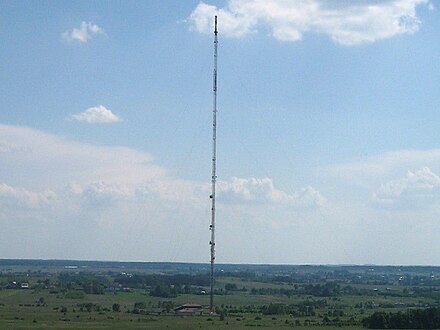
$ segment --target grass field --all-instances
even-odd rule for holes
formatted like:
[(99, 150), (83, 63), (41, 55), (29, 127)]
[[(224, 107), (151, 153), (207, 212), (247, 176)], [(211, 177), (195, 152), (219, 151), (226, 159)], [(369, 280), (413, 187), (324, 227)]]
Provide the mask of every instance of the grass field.
[[(191, 292), (175, 294), (164, 298), (151, 295), (154, 285), (143, 284), (126, 289), (116, 282), (118, 277), (129, 272), (136, 274), (158, 274), (153, 280), (167, 280), (169, 274), (178, 274), (185, 271), (167, 265), (165, 269), (129, 270), (90, 268), (83, 270), (53, 266), (46, 269), (42, 266), (33, 268), (21, 265), (0, 269), (0, 329), (250, 329), (254, 328), (277, 329), (313, 329), (317, 330), (362, 329), (361, 320), (377, 311), (396, 312), (412, 308), (439, 307), (440, 295), (439, 284), (436, 279), (440, 277), (440, 270), (424, 269), (409, 270), (413, 272), (404, 276), (412, 278), (408, 284), (399, 283), (401, 269), (384, 269), (382, 273), (362, 268), (339, 273), (329, 267), (308, 268), (302, 273), (289, 269), (280, 275), (293, 279), (286, 282), (278, 280), (280, 269), (266, 266), (260, 275), (225, 275), (217, 277), (215, 303), (222, 315), (210, 316), (208, 311), (209, 295), (200, 294), (201, 289), (208, 291), (207, 287), (192, 285)], [(173, 308), (186, 303), (196, 303), (205, 307), (203, 316), (184, 317), (175, 315)], [(102, 289), (98, 294), (87, 293), (88, 284), (96, 285)], [(268, 306), (285, 306), (281, 312), (267, 313)], [(21, 289), (19, 285), (10, 286), (14, 283), (29, 283), (30, 289)], [(321, 292), (322, 288), (336, 288), (337, 292)], [(69, 274), (68, 282), (63, 282), (61, 274)], [(191, 273), (202, 274), (192, 267)], [(135, 308), (137, 304), (143, 305), (140, 309)], [(233, 285), (233, 290), (225, 290)]]
[[(287, 315), (283, 316), (268, 316), (252, 313), (234, 313), (221, 320), (219, 316), (181, 317), (176, 316), (171, 313), (156, 314), (154, 306), (158, 305), (163, 299), (153, 297), (139, 292), (96, 295), (86, 295), (80, 299), (71, 299), (59, 294), (51, 294), (44, 290), (37, 292), (29, 290), (0, 290), (0, 329), (155, 329), (238, 329), (259, 327), (268, 328), (304, 328), (295, 325), (295, 320)], [(253, 304), (257, 305), (272, 302), (287, 302), (288, 298), (276, 298), (269, 296), (261, 296), (251, 297), (241, 294), (216, 297), (216, 304), (230, 304), (239, 306), (243, 304)], [(186, 295), (173, 298), (176, 305), (190, 301), (204, 305), (208, 304), (208, 296), (194, 295)], [(147, 306), (151, 306), (152, 315), (146, 315), (127, 313), (138, 300), (144, 302)], [(88, 312), (83, 309), (81, 312), (80, 304), (90, 303), (100, 306), (100, 310)], [(117, 302), (121, 307), (121, 312), (112, 312), (112, 304)], [(348, 327), (345, 329), (359, 329), (359, 327)], [(300, 320), (303, 324), (306, 317)], [(313, 329), (320, 329), (314, 325)], [(45, 301), (41, 305), (39, 301)], [(326, 326), (325, 329), (333, 329)]]

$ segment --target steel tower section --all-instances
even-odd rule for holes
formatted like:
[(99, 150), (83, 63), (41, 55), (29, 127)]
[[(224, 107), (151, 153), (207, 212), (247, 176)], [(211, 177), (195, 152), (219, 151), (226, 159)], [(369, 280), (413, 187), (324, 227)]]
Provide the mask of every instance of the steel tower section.
[(216, 122), (217, 110), (217, 63), (218, 41), (217, 20), (217, 16), (215, 16), (214, 41), (214, 60), (213, 83), (213, 105), (212, 138), (212, 178), (211, 185), (212, 183), (211, 200), (211, 221), (210, 228), (211, 232), (210, 249), (210, 261), (211, 265), (210, 278), (210, 313), (213, 314), (215, 313), (214, 301), (214, 274), (215, 252), (215, 231), (216, 191), (216, 178), (217, 180), (216, 171), (216, 130), (217, 126)]

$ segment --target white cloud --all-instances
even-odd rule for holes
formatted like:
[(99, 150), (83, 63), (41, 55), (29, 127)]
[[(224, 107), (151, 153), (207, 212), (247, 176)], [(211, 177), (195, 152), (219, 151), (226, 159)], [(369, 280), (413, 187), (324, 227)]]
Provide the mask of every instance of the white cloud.
[[(27, 187), (23, 190), (14, 190), (8, 186), (3, 186), (5, 195), (7, 191), (9, 196), (28, 196), (28, 204), (35, 200), (34, 205), (41, 204), (51, 194), (31, 192), (43, 188), (49, 191), (55, 191), (68, 210), (70, 201), (77, 203), (75, 207), (99, 205), (111, 207), (118, 203), (142, 203), (149, 201), (158, 204), (196, 209), (209, 204), (210, 184), (184, 180), (178, 178), (170, 177), (165, 169), (155, 165), (151, 156), (128, 148), (97, 146), (66, 140), (60, 137), (29, 128), (0, 125), (0, 140), (5, 151), (0, 159), (0, 166), (6, 170), (0, 176), (0, 180), (11, 185)], [(218, 186), (219, 200), (228, 203), (232, 202), (236, 205), (248, 205), (250, 201), (275, 206), (293, 206), (299, 208), (308, 208), (322, 206), (326, 199), (314, 188), (308, 187), (296, 192), (289, 194), (275, 188), (270, 178), (255, 179), (232, 178), (228, 181), (219, 181)], [(8, 168), (15, 176), (6, 175)]]
[(101, 181), (96, 182), (92, 182), (84, 185), (79, 184), (75, 182), (71, 182), (68, 187), (70, 194), (75, 197), (79, 197), (81, 200), (86, 201), (90, 204), (94, 205), (98, 203), (112, 203), (129, 199), (129, 198), (133, 197), (133, 189), (130, 189), (129, 185), (121, 183), (116, 183)]
[(351, 162), (335, 165), (321, 169), (320, 174), (327, 180), (333, 180), (331, 185), (337, 189), (338, 197), (334, 195), (332, 200), (343, 199), (347, 202), (361, 204), (367, 207), (377, 207), (386, 208), (402, 217), (400, 210), (410, 211), (425, 210), (440, 212), (440, 179), (438, 175), (440, 171), (440, 148), (430, 150), (402, 150), (384, 153)]
[(188, 18), (192, 30), (204, 33), (213, 33), (213, 15), (219, 15), (219, 32), (226, 36), (239, 38), (254, 32), (263, 26), (268, 28), (273, 37), (282, 41), (297, 41), (302, 39), (305, 33), (316, 33), (328, 35), (334, 42), (344, 45), (354, 45), (368, 42), (372, 42), (402, 34), (411, 34), (419, 30), (420, 22), (416, 13), (417, 6), (422, 5), (431, 6), (429, 0), (392, 0), (378, 1), (374, 0), (358, 1), (344, 1), (304, 0), (300, 1), (278, 0), (229, 0), (225, 8), (221, 8), (201, 2), (194, 10)]
[(53, 191), (49, 190), (42, 192), (34, 192), (23, 188), (13, 187), (8, 185), (4, 183), (0, 183), (0, 206), (4, 207), (8, 207), (14, 210), (18, 208), (34, 209), (38, 209), (50, 205), (57, 200), (57, 195)]
[(78, 114), (74, 114), (67, 117), (66, 120), (79, 121), (84, 121), (90, 123), (111, 123), (121, 121), (121, 118), (116, 115), (109, 109), (108, 109), (102, 105), (97, 106), (89, 108), (83, 112)]
[(440, 171), (440, 149), (433, 149), (431, 150), (403, 150), (388, 152), (368, 157), (358, 160), (346, 163), (334, 165), (321, 170), (323, 174), (344, 180), (345, 183), (352, 184), (368, 188), (371, 188), (387, 180), (394, 180), (400, 173), (405, 173), (408, 169), (428, 167), (435, 171)]
[(103, 196), (118, 197), (122, 198), (127, 197), (131, 195), (130, 189), (126, 186), (119, 184), (113, 183), (109, 183), (102, 181), (98, 181), (100, 182), (95, 182), (91, 183), (86, 186), (83, 186), (75, 182), (71, 182), (69, 185), (69, 190), (72, 194), (76, 195), (87, 196)]
[[(97, 146), (76, 142), (28, 128), (0, 125), (0, 138), (4, 152), (0, 161), (0, 167), (13, 171), (14, 176), (0, 174), (0, 179), (13, 185), (26, 187), (35, 200), (40, 200), (30, 192), (42, 187), (55, 192), (67, 203), (70, 198), (84, 206), (96, 204), (110, 206), (117, 203), (152, 201), (169, 205), (183, 205), (190, 209), (198, 209), (209, 202), (210, 184), (184, 180), (178, 178), (170, 177), (165, 169), (155, 165), (151, 156), (128, 148)], [(253, 179), (233, 178), (228, 181), (220, 181), (218, 185), (219, 201), (244, 205), (254, 202), (275, 206), (293, 206), (299, 208), (317, 207), (323, 205), (325, 198), (314, 188), (308, 187), (290, 194), (275, 188), (270, 178)], [(20, 193), (25, 196), (25, 189)]]
[(310, 208), (323, 206), (325, 204), (326, 200), (318, 191), (311, 187), (304, 188), (299, 191), (292, 194), (288, 194), (274, 187), (272, 179), (268, 178), (264, 178), (260, 179), (256, 178), (240, 178), (234, 177), (229, 181), (218, 181), (218, 189), (219, 201), (222, 201), (230, 203), (249, 203), (268, 204), (266, 203), (288, 205), (299, 208)]
[(381, 205), (389, 206), (396, 205), (400, 207), (405, 206), (405, 208), (423, 205), (424, 206), (430, 206), (434, 202), (438, 205), (440, 194), (440, 177), (434, 173), (428, 168), (428, 167), (424, 167), (414, 172), (408, 171), (405, 177), (389, 181), (381, 186), (379, 190), (373, 194), (373, 201)]
[(147, 153), (123, 147), (100, 146), (72, 141), (34, 129), (0, 124), (0, 140), (9, 152), (3, 153), (0, 159), (0, 165), (4, 170), (0, 171), (0, 182), (5, 182), (13, 186), (34, 187), (30, 190), (39, 190), (41, 186), (59, 190), (65, 188), (70, 182), (75, 182), (82, 187), (87, 184), (103, 182), (107, 184), (123, 184), (129, 186), (165, 177), (165, 170), (154, 164), (152, 156)]
[[(156, 165), (151, 155), (129, 148), (93, 145), (74, 141), (34, 129), (0, 124), (0, 225), (3, 230), (0, 236), (0, 249), (10, 258), (72, 258), (76, 259), (206, 261), (209, 250), (210, 182), (197, 182), (174, 177), (162, 167)], [(399, 262), (436, 262), (429, 252), (440, 250), (435, 238), (439, 236), (438, 219), (440, 208), (440, 150), (428, 151), (402, 151), (375, 156), (363, 162), (347, 165), (335, 182), (329, 182), (329, 172), (324, 173), (325, 177), (318, 189), (310, 187), (286, 192), (278, 188), (270, 178), (232, 178), (218, 183), (217, 225), (218, 259), (222, 262), (342, 263)], [(370, 184), (361, 201), (353, 201), (351, 197), (357, 193), (360, 187), (350, 187), (349, 191), (337, 196), (338, 188), (354, 176), (363, 176)], [(407, 239), (412, 239), (415, 250), (401, 252)], [(400, 208), (406, 204), (418, 206), (410, 209)], [(376, 192), (373, 208), (371, 202), (372, 191)], [(275, 249), (267, 249), (268, 244), (275, 244)], [(409, 231), (407, 226), (412, 226), (418, 230)], [(321, 192), (330, 199), (327, 203)], [(406, 173), (408, 168), (417, 170)]]
[(88, 41), (94, 36), (99, 34), (106, 35), (103, 29), (94, 23), (82, 21), (79, 28), (74, 28), (71, 30), (67, 31), (62, 34), (62, 37), (65, 41), (70, 42), (86, 43)]
[[(204, 261), (204, 254), (195, 254), (189, 251), (208, 249), (210, 209), (210, 183), (187, 180), (171, 176), (164, 168), (156, 165), (151, 155), (130, 148), (107, 146), (98, 146), (74, 141), (34, 129), (0, 124), (1, 157), (0, 163), (0, 225), (6, 234), (0, 237), (0, 248), (10, 257), (168, 260)], [(222, 245), (232, 244), (228, 238), (222, 240), (222, 232), (231, 229), (236, 235), (240, 235), (246, 222), (260, 223), (263, 229), (259, 237), (266, 235), (268, 227), (286, 226), (313, 221), (321, 212), (302, 212), (318, 208), (325, 201), (320, 193), (309, 187), (293, 193), (286, 193), (274, 187), (271, 178), (249, 179), (234, 178), (219, 184), (218, 220), (220, 224), (218, 234)], [(28, 245), (18, 244), (26, 236)], [(27, 230), (22, 232), (24, 222)]]

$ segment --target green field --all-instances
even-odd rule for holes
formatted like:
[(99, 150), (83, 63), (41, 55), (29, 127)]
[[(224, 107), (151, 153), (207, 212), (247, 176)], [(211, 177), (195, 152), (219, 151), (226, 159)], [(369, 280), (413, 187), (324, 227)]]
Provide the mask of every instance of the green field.
[[(280, 328), (290, 328), (295, 324), (294, 319), (288, 316), (265, 316), (253, 313), (233, 313), (220, 320), (220, 316), (210, 317), (207, 311), (207, 316), (193, 317), (180, 317), (173, 314), (160, 311), (157, 307), (163, 299), (152, 297), (138, 292), (96, 295), (86, 295), (80, 299), (69, 299), (60, 295), (50, 294), (43, 290), (39, 292), (33, 292), (29, 290), (1, 290), (0, 295), (0, 329), (7, 329), (99, 329), (125, 329), (130, 328), (135, 329), (139, 328), (160, 329), (192, 329), (199, 328), (222, 329), (239, 329), (251, 327)], [(220, 296), (216, 297), (216, 304), (253, 304), (257, 305), (277, 301), (287, 301), (268, 296), (262, 297), (250, 297), (241, 295)], [(208, 301), (208, 296), (187, 295), (173, 298), (175, 305), (189, 301), (207, 305)], [(151, 306), (151, 315), (143, 315), (126, 312), (138, 301), (145, 302), (146, 306)], [(100, 306), (101, 311), (81, 311), (79, 305), (85, 303), (92, 303)], [(112, 306), (116, 301), (121, 307), (121, 312), (112, 312)], [(45, 301), (43, 306), (39, 301)], [(325, 327), (326, 330), (332, 327)]]
[[(217, 275), (215, 301), (218, 315), (210, 316), (208, 310), (209, 298), (206, 282), (207, 273), (204, 266), (198, 265), (185, 266), (168, 264), (129, 269), (125, 264), (123, 271), (114, 265), (90, 265), (71, 269), (61, 265), (48, 265), (43, 262), (37, 265), (0, 265), (0, 329), (234, 329), (262, 328), (271, 329), (362, 329), (362, 319), (378, 311), (394, 312), (417, 308), (438, 307), (440, 299), (439, 269), (409, 268), (379, 268), (374, 271), (365, 267), (343, 267), (259, 266), (232, 266), (225, 271)], [(195, 303), (204, 306), (204, 316), (177, 316), (173, 308), (186, 303)], [(29, 289), (20, 288), (22, 283), (29, 283)]]

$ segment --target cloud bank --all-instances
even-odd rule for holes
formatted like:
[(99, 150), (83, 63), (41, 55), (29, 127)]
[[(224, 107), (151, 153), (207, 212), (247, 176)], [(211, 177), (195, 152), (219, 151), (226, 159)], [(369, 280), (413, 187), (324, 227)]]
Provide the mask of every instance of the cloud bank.
[(219, 181), (218, 183), (219, 201), (230, 203), (240, 203), (275, 204), (300, 208), (317, 208), (323, 206), (327, 200), (317, 190), (311, 187), (304, 188), (299, 191), (292, 194), (288, 194), (275, 188), (272, 179), (268, 178), (264, 178), (260, 179), (256, 178), (247, 178), (249, 179), (233, 177), (230, 181)]
[(224, 8), (221, 8), (202, 2), (194, 9), (188, 19), (192, 30), (203, 33), (213, 33), (213, 15), (219, 15), (219, 31), (224, 35), (229, 37), (240, 38), (263, 29), (267, 29), (272, 37), (281, 41), (300, 41), (306, 33), (312, 33), (328, 35), (336, 43), (348, 46), (365, 43), (369, 43), (403, 34), (412, 34), (418, 31), (421, 23), (416, 12), (418, 6), (425, 5), (429, 8), (433, 7), (428, 0), (390, 0), (378, 1), (374, 0), (358, 1), (346, 1), (338, 0), (334, 1), (314, 0), (291, 1), (287, 0), (229, 0)]
[(440, 149), (432, 149), (430, 150), (404, 150), (392, 151), (364, 158), (364, 159), (330, 166), (320, 170), (326, 175), (342, 180), (347, 184), (370, 188), (372, 188), (382, 183), (386, 180), (394, 180), (403, 173), (417, 169), (428, 167), (432, 171), (440, 171)]
[[(147, 153), (129, 148), (112, 146), (99, 146), (70, 140), (30, 128), (0, 124), (0, 226), (8, 232), (15, 232), (15, 237), (22, 237), (21, 229), (25, 225), (28, 231), (36, 234), (27, 241), (39, 249), (29, 250), (4, 235), (0, 237), (0, 246), (9, 257), (134, 259), (151, 260), (171, 260), (164, 247), (169, 246), (168, 240), (171, 232), (176, 232), (173, 242), (180, 241), (183, 247), (182, 251), (192, 251), (201, 247), (191, 245), (199, 242), (204, 246), (208, 234), (210, 183), (187, 180), (173, 176), (163, 167), (156, 165), (152, 156)], [(271, 225), (272, 218), (266, 216), (264, 208), (270, 209), (270, 214), (276, 216), (277, 221), (286, 222), (295, 214), (311, 214), (322, 206), (325, 200), (317, 190), (309, 187), (290, 194), (277, 189), (270, 178), (233, 178), (219, 182), (219, 212), (232, 213), (227, 217), (222, 217), (223, 225), (239, 225), (243, 220), (242, 215)], [(194, 258), (187, 255), (181, 260), (203, 261), (200, 257)], [(124, 241), (123, 247), (114, 248), (117, 241)], [(66, 235), (70, 235), (71, 241), (66, 244)], [(129, 238), (134, 246), (126, 242)]]
[(38, 192), (30, 191), (26, 189), (18, 187), (12, 187), (4, 183), (0, 183), (0, 198), (1, 204), (4, 208), (8, 208), (14, 211), (14, 213), (18, 209), (30, 209), (34, 210), (42, 208), (50, 205), (57, 200), (57, 195), (53, 192), (51, 190), (47, 190), (43, 192)]
[(439, 204), (440, 192), (440, 177), (434, 173), (428, 167), (424, 167), (414, 172), (409, 170), (406, 175), (407, 176), (398, 179), (389, 181), (384, 184), (382, 184), (379, 190), (373, 194), (373, 201), (378, 204), (384, 206), (390, 206), (404, 208), (421, 206), (426, 208), (430, 206)]
[[(153, 157), (147, 153), (129, 148), (112, 146), (99, 146), (78, 142), (30, 128), (0, 124), (0, 224), (4, 230), (0, 237), (0, 247), (8, 257), (33, 258), (75, 258), (125, 260), (139, 260), (204, 261), (208, 250), (210, 207), (210, 183), (193, 181), (175, 177), (165, 168), (156, 164)], [(292, 189), (288, 192), (278, 188), (271, 178), (232, 178), (218, 181), (218, 219), (219, 260), (230, 262), (379, 262), (383, 260), (393, 260), (397, 263), (420, 262), (435, 262), (431, 257), (432, 244), (414, 250), (410, 256), (402, 251), (404, 238), (422, 243), (427, 235), (438, 237), (438, 216), (440, 212), (440, 150), (424, 151), (399, 151), (378, 155), (362, 161), (338, 165), (322, 173), (325, 177), (319, 186)], [(371, 250), (388, 241), (386, 255), (381, 259), (371, 254)], [(237, 254), (237, 245), (249, 248)], [(407, 226), (417, 226), (417, 230), (408, 233)], [(365, 181), (369, 185), (357, 185), (356, 179)], [(338, 188), (349, 184), (349, 189), (341, 192)], [(355, 198), (361, 190), (361, 198)], [(191, 251), (203, 251), (197, 255)]]

